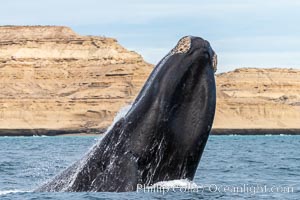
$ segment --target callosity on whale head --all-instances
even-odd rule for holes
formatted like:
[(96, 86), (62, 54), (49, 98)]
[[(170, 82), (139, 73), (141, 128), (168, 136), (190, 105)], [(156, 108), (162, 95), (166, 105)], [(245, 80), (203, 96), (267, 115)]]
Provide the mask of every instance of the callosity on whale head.
[(136, 190), (138, 184), (145, 186), (149, 186), (157, 182), (179, 179), (193, 179), (195, 173), (209, 135), (213, 122), (216, 103), (216, 90), (214, 72), (216, 71), (217, 57), (208, 42), (199, 37), (187, 36), (181, 39), (175, 47), (160, 61), (151, 74), (127, 114), (116, 122), (99, 143), (95, 145), (85, 157), (67, 169), (48, 183), (41, 187), (36, 191), (104, 191), (119, 192)]
[(130, 131), (137, 133), (129, 136), (134, 154), (139, 156), (138, 162), (141, 167), (139, 171), (140, 182), (149, 185), (159, 181), (179, 179), (186, 178), (192, 180), (196, 170), (210, 132), (214, 118), (216, 102), (216, 93), (214, 72), (217, 70), (217, 57), (215, 53), (208, 42), (199, 37), (185, 36), (178, 43), (162, 60), (155, 68), (143, 88), (125, 119), (128, 122), (136, 122), (133, 124), (140, 124)]

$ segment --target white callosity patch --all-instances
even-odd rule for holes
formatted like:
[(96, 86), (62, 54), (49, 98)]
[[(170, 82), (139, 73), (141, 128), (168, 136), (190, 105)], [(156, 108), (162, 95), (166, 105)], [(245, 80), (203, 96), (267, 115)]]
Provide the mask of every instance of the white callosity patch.
[(175, 48), (172, 49), (171, 53), (173, 54), (184, 53), (188, 52), (191, 46), (191, 38), (188, 36), (181, 38)]
[[(180, 54), (186, 53), (190, 50), (191, 46), (191, 38), (188, 36), (184, 36), (186, 37), (181, 38), (178, 43), (171, 51), (169, 54), (169, 55)], [(214, 70), (215, 73), (217, 70), (217, 55), (214, 53), (212, 60), (212, 66)]]

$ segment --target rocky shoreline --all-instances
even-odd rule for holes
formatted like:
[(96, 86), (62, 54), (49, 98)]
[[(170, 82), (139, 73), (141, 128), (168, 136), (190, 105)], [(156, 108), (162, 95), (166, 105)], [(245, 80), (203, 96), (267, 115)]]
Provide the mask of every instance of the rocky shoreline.
[[(63, 136), (61, 135), (68, 136), (66, 135), (75, 136), (83, 136), (100, 135), (104, 134), (106, 130), (104, 129), (56, 129), (58, 130), (52, 129), (0, 129), (0, 137), (7, 136)], [(211, 135), (300, 135), (300, 129), (214, 129), (211, 131)]]
[(211, 135), (300, 135), (300, 129), (213, 129), (211, 133)]
[(105, 129), (55, 129), (57, 130), (53, 129), (0, 129), (0, 137), (3, 136), (51, 136), (70, 135), (99, 135), (104, 133), (105, 131)]

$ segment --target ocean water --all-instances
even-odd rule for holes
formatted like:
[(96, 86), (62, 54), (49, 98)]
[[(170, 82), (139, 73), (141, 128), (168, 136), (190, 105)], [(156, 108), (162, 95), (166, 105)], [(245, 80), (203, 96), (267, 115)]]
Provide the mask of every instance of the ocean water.
[(140, 188), (136, 192), (116, 193), (39, 193), (31, 191), (67, 167), (76, 160), (80, 159), (100, 137), (82, 136), (38, 137), (0, 137), (0, 199), (94, 199), (300, 199), (300, 136), (293, 136), (283, 135), (281, 136), (210, 136), (205, 150), (193, 182), (185, 180), (178, 180), (159, 183), (151, 188)]

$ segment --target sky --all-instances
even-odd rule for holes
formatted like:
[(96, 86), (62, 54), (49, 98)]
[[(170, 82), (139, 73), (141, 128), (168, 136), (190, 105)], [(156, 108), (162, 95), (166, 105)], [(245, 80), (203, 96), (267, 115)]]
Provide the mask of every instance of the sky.
[(9, 0), (1, 3), (0, 25), (59, 25), (68, 26), (81, 35), (96, 35), (116, 38), (121, 45), (142, 55), (146, 61), (155, 64), (174, 47), (180, 38), (187, 35), (199, 36), (209, 41), (218, 56), (218, 72), (224, 72), (243, 67), (261, 67), (268, 68), (275, 67), (300, 68), (300, 1), (296, 0), (189, 0), (89, 0), (53, 0), (49, 1), (33, 0)]

